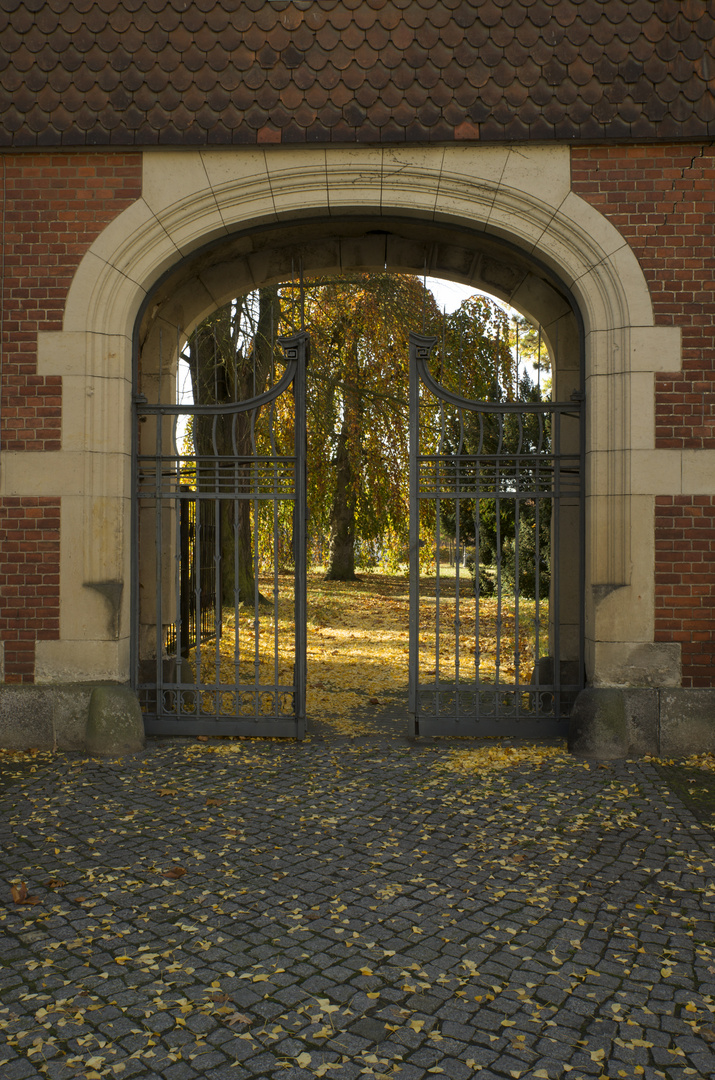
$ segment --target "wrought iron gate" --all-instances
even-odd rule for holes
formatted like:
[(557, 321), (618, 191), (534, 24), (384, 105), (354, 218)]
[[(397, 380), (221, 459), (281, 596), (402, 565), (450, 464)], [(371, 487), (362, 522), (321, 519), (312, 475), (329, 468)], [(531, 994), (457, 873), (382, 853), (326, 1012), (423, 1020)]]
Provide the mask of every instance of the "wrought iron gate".
[[(565, 733), (572, 700), (583, 685), (583, 528), (581, 394), (577, 389), (568, 402), (505, 400), (497, 385), (494, 401), (470, 401), (446, 388), (429, 371), (430, 354), (438, 339), (411, 334), (410, 339), (410, 659), (409, 692), (412, 735), (447, 735), (548, 737)], [(479, 565), (485, 521), (496, 536), (493, 568)], [(442, 568), (442, 538), (447, 532), (458, 554), (453, 577)]]
[[(158, 360), (158, 389), (153, 402), (144, 394), (136, 394), (135, 568), (135, 633), (134, 678), (148, 733), (303, 737), (305, 730), (306, 633), (306, 454), (305, 373), (309, 340), (304, 332), (280, 340), (284, 373), (264, 392), (244, 399), (206, 405), (180, 401), (175, 355), (173, 374), (162, 376), (162, 359)], [(245, 580), (252, 581), (251, 595), (246, 595)]]

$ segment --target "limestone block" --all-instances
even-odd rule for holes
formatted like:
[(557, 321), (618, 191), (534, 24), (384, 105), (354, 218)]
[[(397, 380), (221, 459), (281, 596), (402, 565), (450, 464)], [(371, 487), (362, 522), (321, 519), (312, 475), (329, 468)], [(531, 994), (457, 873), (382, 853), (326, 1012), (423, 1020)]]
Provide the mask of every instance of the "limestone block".
[(571, 170), (570, 151), (567, 145), (552, 144), (548, 145), (532, 146), (522, 144), (511, 147), (500, 181), (500, 185), (518, 189), (554, 208), (560, 207), (569, 194), (571, 185)]
[[(438, 184), (434, 182), (440, 175), (444, 152), (441, 147), (406, 147), (386, 148), (383, 153), (380, 200), (384, 212), (389, 211), (399, 215), (412, 215), (416, 213), (433, 217), (438, 196)], [(406, 200), (404, 195), (406, 188), (411, 195)]]
[(587, 650), (588, 656), (587, 671), (596, 687), (679, 687), (681, 682), (680, 644), (674, 643), (616, 641), (593, 641)]
[[(85, 636), (49, 641), (38, 641), (36, 647), (36, 667), (35, 676), (37, 684), (55, 684), (65, 682), (123, 681), (129, 678), (130, 654), (130, 642), (128, 636), (115, 640), (100, 640), (89, 632)], [(108, 603), (98, 595), (94, 593), (105, 627), (111, 614)], [(93, 591), (87, 589), (83, 594), (86, 602), (93, 599)]]
[(579, 757), (612, 760), (626, 757), (629, 746), (627, 714), (624, 694), (620, 690), (609, 688), (589, 688), (578, 694), (569, 722), (568, 747), (571, 753)]
[(641, 688), (627, 688), (622, 691), (624, 697), (628, 727), (628, 753), (634, 755), (657, 754), (659, 750), (658, 737), (658, 723), (659, 693), (657, 689)]
[[(266, 156), (264, 150), (253, 147), (202, 149), (198, 151), (210, 185), (216, 192), (240, 190), (244, 187), (257, 184), (267, 187)], [(183, 154), (187, 151), (182, 149), (179, 153)], [(216, 198), (220, 205), (222, 199)]]
[(270, 147), (264, 152), (271, 194), (276, 215), (280, 218), (290, 217), (292, 219), (328, 212), (328, 193), (326, 181), (325, 149)]
[(0, 473), (0, 496), (59, 496), (78, 495), (83, 491), (85, 480), (85, 465), (83, 457), (80, 453), (70, 453), (63, 451), (38, 453), (18, 451), (16, 452), (4, 451), (2, 455), (2, 469)]
[(681, 328), (676, 326), (633, 326), (631, 330), (630, 369), (634, 371), (679, 371), (682, 366), (681, 341)]
[(694, 494), (711, 495), (715, 494), (715, 450), (691, 450), (681, 450), (682, 472), (680, 493), (689, 495)]
[(715, 751), (715, 690), (674, 688), (660, 691), (660, 754), (667, 756), (685, 756), (690, 754)]
[(373, 212), (380, 206), (380, 196), (383, 152), (380, 148), (366, 147), (358, 149), (328, 149), (325, 153), (325, 174), (328, 206), (331, 214), (339, 213), (343, 214)]
[(102, 756), (113, 756), (138, 753), (144, 749), (145, 739), (142, 713), (137, 697), (128, 687), (116, 685), (95, 687), (90, 698), (87, 721), (86, 738), (86, 748), (89, 753)]
[(30, 685), (12, 684), (0, 685), (0, 746), (11, 749), (27, 749), (35, 747), (39, 749), (54, 749), (51, 690)]

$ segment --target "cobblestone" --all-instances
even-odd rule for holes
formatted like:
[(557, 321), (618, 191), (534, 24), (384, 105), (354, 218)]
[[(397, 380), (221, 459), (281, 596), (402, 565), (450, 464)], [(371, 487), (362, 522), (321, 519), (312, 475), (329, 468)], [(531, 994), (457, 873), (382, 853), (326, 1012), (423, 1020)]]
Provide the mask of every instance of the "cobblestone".
[[(670, 1080), (715, 1076), (715, 948), (712, 920), (715, 880), (712, 839), (651, 765), (633, 762), (588, 767), (578, 761), (522, 765), (487, 775), (464, 775), (449, 768), (464, 751), (462, 744), (328, 738), (299, 744), (250, 741), (182, 745), (156, 742), (134, 762), (98, 762), (68, 755), (44, 756), (5, 777), (0, 805), (0, 873), (7, 884), (0, 945), (0, 1068), (1, 1080), (70, 1080), (93, 1071), (129, 1078), (240, 1080), (356, 1080), (363, 1075), (428, 1080), (438, 1071), (452, 1080), (558, 1078), (617, 1077)], [(24, 881), (39, 904), (11, 903), (9, 884)], [(163, 875), (175, 865), (187, 872), (174, 880)]]

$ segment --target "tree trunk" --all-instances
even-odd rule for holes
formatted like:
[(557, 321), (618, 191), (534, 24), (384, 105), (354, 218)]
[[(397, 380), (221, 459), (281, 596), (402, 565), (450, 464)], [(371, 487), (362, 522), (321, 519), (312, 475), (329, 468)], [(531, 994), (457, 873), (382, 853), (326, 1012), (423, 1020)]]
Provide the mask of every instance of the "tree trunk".
[(336, 457), (336, 487), (331, 512), (331, 563), (325, 579), (345, 581), (355, 580), (356, 497), (353, 470), (348, 449), (348, 436), (347, 419), (344, 418), (338, 442)]
[[(200, 328), (190, 345), (191, 357), (190, 363), (194, 400), (196, 404), (229, 404), (235, 401), (244, 401), (265, 392), (274, 352), (273, 328), (279, 326), (280, 302), (277, 285), (259, 290), (258, 314), (251, 347), (246, 355), (241, 351), (238, 334), (243, 303), (232, 319), (230, 306), (223, 309), (209, 322)], [(222, 603), (232, 609), (236, 603), (254, 605), (256, 596), (254, 566), (252, 502), (246, 499), (239, 500), (237, 506), (231, 499), (221, 500), (220, 591)], [(233, 416), (220, 414), (214, 424), (214, 416), (195, 417), (194, 437), (197, 454), (209, 456), (233, 456)], [(239, 456), (251, 456), (251, 414), (242, 413), (236, 416), (235, 428), (236, 450)], [(202, 483), (201, 492), (210, 491), (209, 480)], [(258, 593), (259, 602), (266, 603), (266, 598)], [(236, 561), (238, 565), (238, 581), (236, 581)]]

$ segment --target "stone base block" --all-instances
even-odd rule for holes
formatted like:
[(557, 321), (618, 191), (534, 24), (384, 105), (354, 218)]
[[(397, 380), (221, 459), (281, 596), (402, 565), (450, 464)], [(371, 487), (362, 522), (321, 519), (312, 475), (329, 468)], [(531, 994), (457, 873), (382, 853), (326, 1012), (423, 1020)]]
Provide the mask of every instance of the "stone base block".
[(89, 705), (86, 734), (86, 747), (89, 753), (104, 756), (113, 756), (137, 753), (144, 749), (145, 741), (143, 719), (140, 706), (136, 696), (127, 686), (97, 686), (92, 693)]
[(659, 691), (659, 753), (664, 756), (680, 756), (709, 751), (715, 751), (715, 689), (669, 689)]
[(574, 756), (608, 760), (626, 757), (629, 745), (627, 716), (624, 696), (621, 690), (609, 688), (590, 688), (582, 691), (577, 697), (570, 719), (568, 741), (569, 750)]
[(715, 752), (715, 689), (653, 688), (614, 688), (597, 687), (584, 690), (578, 697), (570, 719), (569, 749), (579, 756), (599, 758), (651, 755), (673, 757), (684, 757), (695, 753)]
[(88, 749), (86, 739), (90, 700), (95, 689), (108, 684), (89, 683), (66, 683), (62, 684), (0, 684), (0, 747), (12, 749), (55, 749), (84, 752)]

